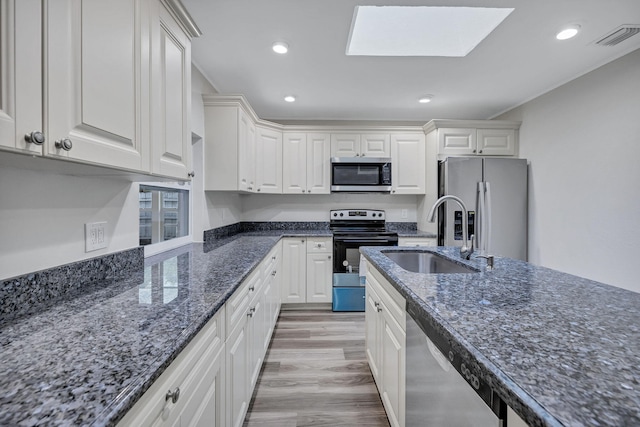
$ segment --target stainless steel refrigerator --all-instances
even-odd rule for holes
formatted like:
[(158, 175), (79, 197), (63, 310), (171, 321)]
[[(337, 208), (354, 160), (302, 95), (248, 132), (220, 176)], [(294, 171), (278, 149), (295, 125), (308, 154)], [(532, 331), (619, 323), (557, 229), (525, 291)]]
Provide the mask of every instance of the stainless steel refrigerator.
[[(454, 195), (462, 199), (468, 210), (468, 236), (474, 235), (476, 251), (523, 260), (527, 261), (527, 159), (475, 157), (450, 157), (439, 163), (439, 197), (445, 195)], [(438, 244), (446, 246), (462, 246), (462, 212), (458, 204), (448, 201), (439, 207), (438, 222)]]

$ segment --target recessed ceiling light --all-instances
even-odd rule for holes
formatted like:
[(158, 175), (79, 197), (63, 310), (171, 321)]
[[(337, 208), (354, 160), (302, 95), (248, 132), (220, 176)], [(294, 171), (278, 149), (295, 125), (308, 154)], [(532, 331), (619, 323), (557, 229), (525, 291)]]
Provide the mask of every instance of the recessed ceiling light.
[(573, 25), (567, 27), (563, 29), (559, 32), (557, 33), (556, 38), (559, 40), (566, 40), (572, 38), (577, 35), (580, 29), (580, 25)]
[(433, 98), (433, 95), (426, 95), (420, 98), (419, 98), (418, 102), (423, 104), (431, 102)]
[(296, 99), (295, 96), (289, 95), (290, 96), (285, 96), (284, 101), (285, 99), (285, 101), (290, 103), (295, 102)]
[(379, 56), (428, 56), (463, 57), (467, 55), (501, 23), (515, 9), (511, 8), (466, 7), (393, 6), (356, 6), (346, 51), (346, 55)]
[(273, 51), (279, 54), (284, 54), (288, 52), (288, 44), (283, 42), (275, 42), (272, 46)]

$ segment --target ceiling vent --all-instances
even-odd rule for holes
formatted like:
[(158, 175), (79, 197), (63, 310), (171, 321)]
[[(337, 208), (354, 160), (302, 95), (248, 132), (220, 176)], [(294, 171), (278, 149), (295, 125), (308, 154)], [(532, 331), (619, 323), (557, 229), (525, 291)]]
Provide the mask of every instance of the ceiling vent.
[(640, 25), (624, 25), (615, 29), (599, 39), (593, 43), (597, 45), (604, 46), (614, 46), (635, 35), (640, 33)]

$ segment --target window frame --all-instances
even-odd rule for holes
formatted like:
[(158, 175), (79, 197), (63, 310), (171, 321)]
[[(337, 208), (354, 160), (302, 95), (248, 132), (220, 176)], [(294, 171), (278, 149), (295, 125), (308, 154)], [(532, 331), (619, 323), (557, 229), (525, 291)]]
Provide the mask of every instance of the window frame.
[[(140, 186), (147, 186), (156, 188), (160, 190), (167, 189), (172, 190), (186, 190), (188, 199), (188, 232), (185, 236), (179, 237), (164, 241), (141, 246), (144, 248), (144, 254), (145, 258), (173, 249), (193, 243), (192, 232), (193, 234), (193, 207), (192, 186), (191, 182), (140, 182), (138, 185), (138, 194), (140, 191)], [(137, 215), (138, 227), (138, 243), (140, 240), (140, 208), (138, 203)]]

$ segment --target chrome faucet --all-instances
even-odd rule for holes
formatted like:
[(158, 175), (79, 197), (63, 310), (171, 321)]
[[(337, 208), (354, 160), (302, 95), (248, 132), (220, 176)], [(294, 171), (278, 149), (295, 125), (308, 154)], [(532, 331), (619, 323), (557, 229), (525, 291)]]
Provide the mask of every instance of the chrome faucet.
[(428, 215), (428, 222), (435, 222), (435, 216), (436, 210), (440, 205), (448, 200), (456, 201), (460, 206), (462, 210), (462, 225), (463, 245), (460, 249), (460, 254), (461, 258), (468, 260), (473, 252), (474, 250), (474, 236), (472, 235), (470, 245), (468, 239), (468, 215), (466, 207), (461, 199), (452, 195), (446, 195), (439, 198), (432, 207)]
[(486, 270), (488, 271), (492, 271), (494, 268), (494, 256), (492, 255), (476, 255), (477, 258), (482, 258), (486, 259), (487, 263)]

